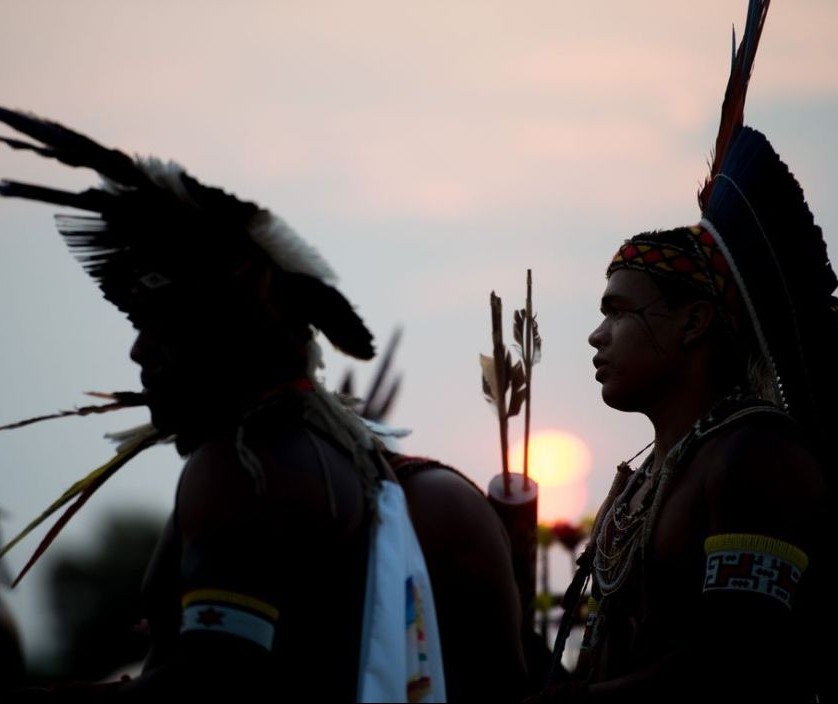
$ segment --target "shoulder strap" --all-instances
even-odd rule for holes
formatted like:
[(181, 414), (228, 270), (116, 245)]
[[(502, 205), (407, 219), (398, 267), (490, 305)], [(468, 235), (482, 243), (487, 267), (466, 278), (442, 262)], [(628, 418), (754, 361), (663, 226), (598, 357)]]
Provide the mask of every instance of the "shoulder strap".
[(398, 479), (399, 483), (402, 483), (411, 477), (420, 472), (432, 469), (442, 469), (453, 473), (462, 478), (474, 488), (478, 492), (485, 497), (485, 492), (472, 480), (461, 471), (449, 465), (444, 464), (434, 459), (420, 456), (411, 456), (388, 452), (384, 456)]

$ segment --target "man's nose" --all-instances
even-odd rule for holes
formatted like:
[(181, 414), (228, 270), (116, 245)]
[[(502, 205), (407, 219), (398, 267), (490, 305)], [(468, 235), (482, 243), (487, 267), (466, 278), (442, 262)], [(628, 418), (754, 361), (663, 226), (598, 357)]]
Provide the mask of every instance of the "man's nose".
[(153, 345), (151, 343), (148, 333), (144, 331), (139, 331), (130, 350), (129, 355), (131, 360), (141, 366), (145, 363), (148, 363)]
[(605, 319), (588, 335), (588, 342), (593, 348), (599, 349), (604, 344), (607, 334), (605, 327)]

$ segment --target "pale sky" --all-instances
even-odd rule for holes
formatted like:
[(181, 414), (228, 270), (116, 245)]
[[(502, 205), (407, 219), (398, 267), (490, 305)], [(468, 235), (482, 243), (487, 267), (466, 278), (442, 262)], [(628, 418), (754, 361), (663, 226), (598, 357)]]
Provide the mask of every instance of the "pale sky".
[[(604, 495), (616, 465), (652, 439), (646, 419), (612, 412), (600, 400), (586, 337), (597, 323), (605, 266), (622, 239), (645, 229), (691, 224), (699, 218), (695, 192), (705, 175), (729, 64), (731, 26), (743, 29), (746, 0), (579, 2), (560, 0), (403, 2), (399, 0), (240, 2), (193, 0), (139, 2), (4, 0), (0, 40), (0, 104), (53, 118), (110, 146), (178, 161), (199, 179), (260, 203), (282, 216), (336, 268), (344, 292), (384, 346), (395, 325), (405, 328), (397, 363), (406, 378), (392, 422), (414, 430), (402, 447), (455, 464), (484, 487), (501, 466), (496, 421), (481, 392), (478, 354), (490, 352), (489, 293), (501, 295), (510, 328), (512, 308), (523, 306), (526, 268), (533, 269), (534, 302), (545, 347), (534, 378), (533, 427), (569, 432), (586, 442), (591, 454), (586, 510), (593, 510)], [(53, 226), (51, 207), (4, 200), (0, 205), (0, 325), (5, 343), (0, 375), (0, 423), (85, 403), (82, 390), (138, 389), (138, 372), (127, 356), (133, 332), (68, 254)], [(746, 122), (766, 133), (801, 183), (833, 255), (838, 245), (836, 116), (838, 112), (838, 5), (832, 0), (775, 0), (769, 13), (746, 109)], [(96, 418), (67, 419), (0, 434), (0, 531), (10, 537), (75, 480), (109, 456), (111, 448), (101, 435), (145, 420), (140, 410)], [(171, 448), (156, 448), (123, 470), (87, 506), (53, 548), (83, 545), (108, 511), (143, 504), (164, 514), (171, 505), (180, 462)], [(0, 153), (0, 176), (50, 185), (86, 187), (94, 176), (3, 149)], [(36, 599), (48, 556), (8, 598), (32, 650), (45, 639)], [(328, 384), (335, 384), (351, 362), (332, 352), (325, 341)], [(32, 538), (8, 555), (9, 570), (18, 571), (37, 542)], [(362, 389), (374, 367), (356, 364)], [(521, 436), (521, 423), (512, 423), (511, 442)]]

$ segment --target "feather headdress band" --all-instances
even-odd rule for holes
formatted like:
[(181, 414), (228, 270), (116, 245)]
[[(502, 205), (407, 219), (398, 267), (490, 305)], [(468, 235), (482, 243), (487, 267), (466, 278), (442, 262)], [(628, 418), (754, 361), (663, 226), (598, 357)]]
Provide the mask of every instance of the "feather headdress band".
[[(87, 272), (96, 280), (105, 297), (136, 322), (170, 308), (172, 301), (182, 301), (187, 305), (224, 300), (225, 293), (243, 279), (268, 292), (260, 303), (277, 306), (298, 321), (316, 327), (342, 352), (364, 360), (373, 357), (372, 336), (348, 301), (334, 288), (335, 276), (321, 256), (278, 217), (251, 202), (241, 200), (217, 188), (204, 186), (174, 162), (165, 163), (155, 158), (131, 158), (121, 151), (107, 148), (59, 124), (0, 107), (0, 121), (38, 142), (0, 137), (10, 148), (27, 150), (70, 166), (91, 168), (102, 177), (101, 185), (76, 193), (12, 181), (0, 181), (0, 195), (39, 201), (86, 211), (91, 214), (58, 216), (59, 230)], [(264, 286), (267, 277), (273, 285)]]

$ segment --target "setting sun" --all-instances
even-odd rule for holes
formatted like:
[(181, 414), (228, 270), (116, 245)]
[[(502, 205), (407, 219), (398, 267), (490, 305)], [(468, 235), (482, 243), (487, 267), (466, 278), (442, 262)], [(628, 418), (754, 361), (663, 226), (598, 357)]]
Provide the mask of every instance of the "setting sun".
[[(542, 430), (531, 434), (529, 450), (529, 474), (539, 485), (539, 521), (553, 521), (561, 519), (574, 520), (580, 518), (586, 507), (587, 493), (585, 482), (591, 468), (591, 454), (585, 442), (571, 433), (555, 430)], [(523, 439), (511, 446), (509, 459), (511, 472), (523, 472)]]

